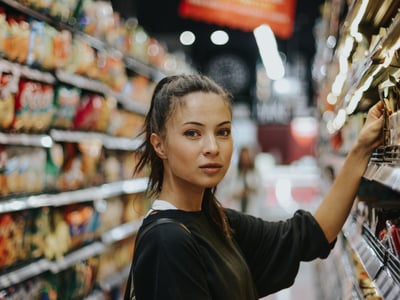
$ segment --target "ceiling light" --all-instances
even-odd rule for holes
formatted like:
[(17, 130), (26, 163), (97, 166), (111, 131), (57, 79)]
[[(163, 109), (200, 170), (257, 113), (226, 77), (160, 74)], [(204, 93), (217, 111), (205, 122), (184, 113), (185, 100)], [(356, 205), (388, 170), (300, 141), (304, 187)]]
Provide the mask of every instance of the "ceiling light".
[(254, 29), (254, 34), (256, 41), (260, 54), (262, 62), (263, 63), (267, 73), (267, 75), (270, 79), (275, 80), (283, 78), (285, 74), (283, 63), (280, 55), (278, 51), (277, 43), (274, 34), (271, 29), (268, 25), (262, 25)]
[(180, 34), (180, 43), (183, 45), (187, 46), (192, 45), (195, 41), (196, 38), (194, 33), (190, 31), (185, 31)]
[(217, 30), (212, 33), (210, 37), (212, 43), (216, 45), (225, 45), (229, 40), (229, 36), (226, 31), (221, 30)]

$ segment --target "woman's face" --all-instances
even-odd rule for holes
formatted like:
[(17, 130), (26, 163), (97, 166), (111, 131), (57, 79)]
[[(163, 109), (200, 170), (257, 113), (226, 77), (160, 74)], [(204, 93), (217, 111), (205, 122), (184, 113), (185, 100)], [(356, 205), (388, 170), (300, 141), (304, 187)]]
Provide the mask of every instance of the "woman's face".
[(161, 140), (160, 146), (162, 150), (161, 158), (164, 160), (164, 184), (172, 180), (174, 185), (178, 184), (185, 187), (191, 187), (195, 186), (203, 188), (215, 187), (222, 179), (226, 173), (231, 159), (233, 145), (231, 133), (231, 112), (229, 104), (219, 95), (211, 93), (196, 92), (187, 95), (182, 99), (183, 103), (177, 105), (176, 109), (166, 124), (166, 134), (165, 138)]

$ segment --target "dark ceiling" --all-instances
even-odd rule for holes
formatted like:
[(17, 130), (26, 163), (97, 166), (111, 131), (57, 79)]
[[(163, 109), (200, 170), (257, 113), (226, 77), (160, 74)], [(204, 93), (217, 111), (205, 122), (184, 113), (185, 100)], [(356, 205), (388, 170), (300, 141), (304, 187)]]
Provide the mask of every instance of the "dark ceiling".
[[(178, 14), (178, 7), (180, 0), (112, 0), (113, 8), (120, 13), (123, 18), (136, 17), (140, 25), (150, 34), (166, 44), (170, 51), (180, 50), (184, 50), (197, 70), (201, 72), (205, 72), (205, 68), (210, 60), (223, 53), (228, 54), (230, 53), (243, 59), (249, 68), (251, 76), (249, 83), (242, 91), (238, 92), (239, 97), (250, 98), (252, 87), (255, 77), (255, 66), (259, 59), (258, 50), (252, 32), (246, 32), (218, 26), (214, 25), (182, 18)], [(325, 1), (322, 0), (297, 0), (295, 24), (293, 35), (287, 40), (277, 39), (279, 50), (285, 54), (289, 62), (300, 55), (308, 62), (309, 70), (311, 67), (311, 61), (315, 51), (313, 32), (315, 21), (319, 16), (320, 5)], [(228, 44), (224, 46), (213, 46), (209, 40), (209, 34), (216, 29), (224, 29), (230, 34), (230, 40)], [(179, 35), (184, 30), (192, 30), (196, 35), (196, 43), (189, 48), (184, 48), (180, 46), (178, 41)]]

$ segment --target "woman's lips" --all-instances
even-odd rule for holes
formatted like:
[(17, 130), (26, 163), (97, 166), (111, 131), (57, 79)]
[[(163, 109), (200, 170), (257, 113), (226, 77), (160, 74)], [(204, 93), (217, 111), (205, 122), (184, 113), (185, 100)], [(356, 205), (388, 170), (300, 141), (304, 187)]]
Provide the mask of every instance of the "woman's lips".
[(221, 164), (206, 164), (201, 166), (200, 165), (200, 170), (201, 168), (203, 172), (209, 175), (213, 175), (218, 173), (221, 170), (222, 166)]

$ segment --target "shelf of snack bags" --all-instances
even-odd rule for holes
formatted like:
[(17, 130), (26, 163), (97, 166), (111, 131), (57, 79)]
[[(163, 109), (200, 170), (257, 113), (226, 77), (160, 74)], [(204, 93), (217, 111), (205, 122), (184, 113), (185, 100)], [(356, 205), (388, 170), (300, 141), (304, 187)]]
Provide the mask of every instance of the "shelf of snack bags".
[[(7, 0), (0, 10), (0, 87), (0, 218), (1, 226), (0, 297), (17, 297), (31, 299), (51, 294), (63, 299), (81, 298), (113, 292), (124, 284), (132, 254), (132, 238), (140, 223), (140, 212), (145, 211), (147, 199), (140, 199), (147, 182), (146, 173), (131, 179), (137, 155), (133, 150), (142, 142), (136, 138), (141, 128), (154, 82), (169, 72), (177, 72), (185, 64), (169, 55), (162, 46), (152, 39), (132, 20), (104, 31), (89, 25), (88, 21), (96, 9), (93, 1), (73, 1), (48, 3), (53, 6), (45, 8), (33, 7), (28, 0), (19, 2)], [(55, 7), (62, 4), (70, 6), (66, 15), (53, 12)], [(76, 18), (79, 5), (85, 13)], [(121, 48), (116, 41), (122, 41), (125, 46)]]
[[(186, 68), (188, 67), (184, 61), (177, 61), (179, 58), (169, 54), (165, 46), (161, 45), (157, 40), (147, 34), (147, 33), (134, 18), (126, 20), (120, 18), (119, 14), (113, 11), (110, 1), (79, 0), (63, 1), (45, 1), (41, 2), (26, 0), (17, 1), (11, 0), (1, 0), (1, 2), (32, 18), (57, 28), (63, 33), (68, 32), (72, 33), (77, 38), (84, 40), (92, 47), (100, 51), (107, 50), (116, 56), (121, 56), (128, 68), (132, 67), (134, 71), (153, 79), (158, 80), (166, 74), (173, 72), (180, 72), (180, 68)], [(176, 60), (180, 65), (175, 67), (170, 62)]]
[(0, 12), (0, 52), (6, 60), (36, 69), (53, 73), (58, 82), (62, 82), (78, 88), (89, 89), (116, 98), (122, 106), (143, 114), (146, 110), (149, 101), (149, 97), (156, 81), (168, 74), (183, 72), (189, 68), (182, 57), (170, 54), (164, 46), (146, 33), (140, 25), (134, 20), (122, 20), (113, 12), (110, 2), (85, 0), (79, 1), (69, 1), (69, 7), (63, 9), (69, 13), (61, 17), (52, 10), (53, 6), (60, 5), (59, 1), (42, 2), (46, 7), (38, 7), (36, 1), (22, 1), (2, 0), (3, 6)]
[[(95, 133), (79, 133), (83, 136), (71, 134), (63, 135), (57, 131), (46, 136), (38, 135), (40, 141), (50, 139), (51, 143), (47, 142), (42, 144), (31, 137), (32, 144), (26, 143), (19, 145), (19, 139), (8, 140), (6, 145), (0, 145), (3, 165), (0, 180), (1, 184), (0, 219), (2, 231), (0, 235), (1, 245), (0, 279), (1, 287), (5, 293), (12, 294), (16, 286), (21, 288), (33, 280), (39, 285), (48, 278), (43, 273), (63, 271), (74, 266), (76, 262), (97, 255), (99, 263), (104, 260), (103, 255), (112, 248), (115, 253), (121, 247), (114, 247), (125, 239), (127, 244), (132, 244), (134, 235), (140, 222), (140, 215), (136, 211), (144, 211), (145, 199), (139, 199), (147, 184), (146, 174), (138, 174), (137, 178), (132, 178), (133, 170), (138, 154), (130, 150), (132, 145), (125, 147), (128, 151), (113, 147), (114, 137)], [(26, 277), (32, 275), (45, 276), (39, 281)], [(103, 274), (101, 281), (107, 280)], [(130, 247), (126, 252), (132, 254)], [(105, 268), (102, 274), (111, 268)], [(130, 260), (124, 260), (128, 265)], [(118, 270), (126, 266), (121, 265)]]
[(9, 297), (16, 295), (16, 291), (29, 289), (33, 293), (29, 299), (37, 299), (39, 291), (45, 286), (58, 278), (60, 286), (56, 290), (61, 293), (61, 288), (65, 288), (65, 274), (83, 262), (90, 261), (93, 273), (89, 282), (87, 278), (81, 279), (92, 286), (81, 297), (90, 294), (94, 288), (109, 291), (113, 287), (124, 284), (133, 251), (133, 237), (136, 233), (141, 223), (141, 214), (146, 208), (141, 195), (134, 194), (116, 196), (96, 201), (55, 207), (44, 207), (0, 215), (0, 221), (2, 229), (1, 241), (0, 294)]

